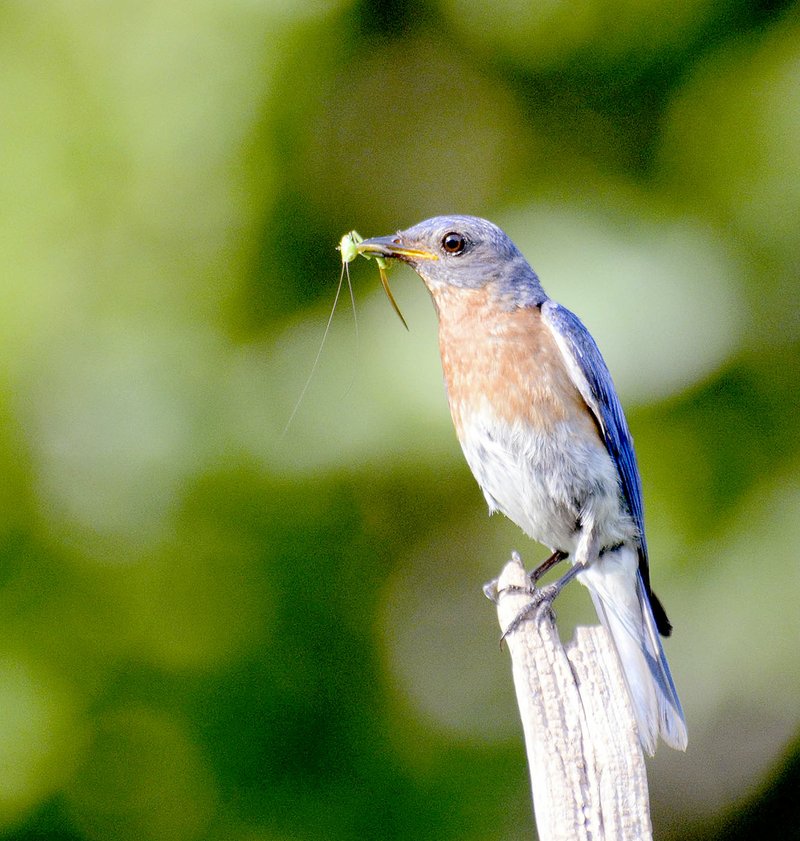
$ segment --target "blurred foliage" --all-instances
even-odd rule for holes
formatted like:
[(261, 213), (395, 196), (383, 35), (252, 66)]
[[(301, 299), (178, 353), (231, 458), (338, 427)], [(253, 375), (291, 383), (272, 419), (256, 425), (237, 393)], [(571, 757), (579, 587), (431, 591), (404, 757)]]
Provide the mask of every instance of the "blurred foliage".
[[(800, 498), (800, 321), (796, 299), (800, 229), (800, 15), (789, 2), (549, 2), (209, 0), (78, 2), (8, 0), (0, 6), (0, 469), (0, 839), (237, 841), (390, 838), (522, 839), (532, 834), (527, 778), (506, 655), (498, 653), (494, 613), (479, 591), (517, 545), (532, 564), (542, 553), (500, 517), (491, 520), (455, 444), (441, 387), (432, 308), (415, 276), (401, 269), (392, 280), (413, 332), (405, 334), (381, 297), (373, 265), (353, 264), (357, 319), (339, 312), (292, 427), (283, 431), (317, 353), (339, 269), (335, 243), (347, 229), (383, 235), (441, 211), (477, 213), (503, 224), (528, 255), (550, 293), (584, 317), (606, 354), (629, 412), (643, 472), (654, 580), (677, 629), (667, 648), (690, 723), (686, 756), (662, 749), (650, 767), (654, 825), (661, 838), (789, 836), (798, 822), (797, 779)], [(558, 604), (565, 631), (593, 614), (577, 587)]]

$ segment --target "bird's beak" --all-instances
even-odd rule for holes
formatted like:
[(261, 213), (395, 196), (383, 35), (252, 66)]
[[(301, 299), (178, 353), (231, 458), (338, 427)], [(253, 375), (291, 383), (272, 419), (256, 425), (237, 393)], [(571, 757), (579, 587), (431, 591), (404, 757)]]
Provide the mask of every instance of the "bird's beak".
[(357, 246), (357, 251), (364, 256), (371, 257), (391, 258), (411, 261), (418, 260), (438, 260), (437, 255), (422, 249), (404, 246), (397, 234), (391, 236), (377, 237), (361, 241)]

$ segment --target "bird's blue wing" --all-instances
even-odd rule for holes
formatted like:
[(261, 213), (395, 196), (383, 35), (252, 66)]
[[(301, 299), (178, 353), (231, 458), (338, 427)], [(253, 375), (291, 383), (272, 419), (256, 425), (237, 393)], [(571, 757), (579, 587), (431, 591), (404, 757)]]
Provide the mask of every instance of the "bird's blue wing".
[(624, 498), (638, 529), (641, 543), (640, 554), (640, 567), (648, 593), (649, 579), (641, 483), (632, 438), (618, 397), (606, 364), (593, 338), (577, 316), (553, 301), (548, 300), (541, 307), (543, 319), (552, 332), (563, 355), (572, 379), (587, 404), (593, 413), (601, 430), (606, 447), (617, 469)]

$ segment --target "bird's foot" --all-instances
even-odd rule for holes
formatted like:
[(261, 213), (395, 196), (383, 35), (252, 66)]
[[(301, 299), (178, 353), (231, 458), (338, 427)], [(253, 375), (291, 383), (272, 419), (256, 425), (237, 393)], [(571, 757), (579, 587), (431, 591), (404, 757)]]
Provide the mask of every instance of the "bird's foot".
[[(568, 557), (568, 553), (556, 549), (548, 558), (527, 574), (530, 583), (528, 587), (513, 587), (505, 588), (502, 592), (524, 592), (532, 595), (536, 590), (536, 584), (547, 572)], [(483, 586), (483, 591), (486, 597), (496, 605), (500, 594), (498, 587), (498, 579), (494, 578)], [(517, 551), (512, 551), (512, 560), (522, 566), (521, 557)]]
[(520, 610), (501, 636), (501, 646), (506, 638), (517, 630), (523, 622), (537, 615), (544, 610), (552, 611), (552, 603), (562, 589), (561, 581), (558, 581), (541, 588), (531, 587), (517, 587), (507, 588), (502, 592), (522, 592), (530, 596), (530, 601)]
[[(517, 630), (522, 623), (545, 609), (552, 612), (552, 603), (566, 584), (573, 579), (582, 568), (582, 564), (575, 566), (555, 582), (541, 588), (536, 586), (538, 579), (553, 567), (568, 557), (568, 553), (557, 550), (547, 559), (530, 573), (527, 574), (527, 586), (510, 585), (500, 589), (498, 585), (498, 579), (494, 579), (484, 585), (483, 592), (490, 601), (497, 604), (501, 595), (508, 594), (523, 594), (529, 597), (528, 603), (522, 608), (502, 634), (500, 642), (501, 648), (506, 637)], [(522, 567), (522, 561), (518, 552), (514, 551), (512, 555), (512, 561)]]
[(498, 578), (495, 578), (483, 585), (483, 593), (495, 606), (498, 602), (499, 598)]

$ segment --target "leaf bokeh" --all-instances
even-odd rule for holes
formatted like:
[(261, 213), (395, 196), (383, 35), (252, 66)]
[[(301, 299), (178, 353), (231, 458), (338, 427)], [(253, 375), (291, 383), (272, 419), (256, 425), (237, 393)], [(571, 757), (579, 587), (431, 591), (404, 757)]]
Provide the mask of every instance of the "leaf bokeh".
[[(667, 648), (690, 725), (687, 755), (661, 750), (649, 768), (656, 835), (688, 839), (735, 823), (740, 806), (764, 796), (791, 761), (798, 729), (798, 513), (800, 321), (796, 302), (800, 208), (800, 22), (795, 4), (745, 2), (529, 4), (467, 0), (297, 3), (290, 0), (11, 3), (0, 8), (0, 418), (0, 838), (161, 841), (394, 838), (522, 839), (532, 825), (523, 754), (506, 657), (498, 653), (494, 614), (479, 589), (515, 547), (533, 564), (541, 551), (501, 518), (491, 519), (455, 443), (441, 386), (433, 309), (416, 277), (401, 269), (391, 279), (412, 333), (401, 330), (381, 295), (373, 265), (353, 263), (358, 327), (342, 307), (295, 421), (283, 431), (316, 355), (339, 270), (335, 245), (345, 230), (384, 235), (439, 212), (477, 213), (502, 224), (525, 251), (552, 296), (580, 314), (605, 352), (628, 412), (642, 468), (654, 581), (677, 629)], [(564, 627), (593, 618), (586, 594), (576, 587), (558, 606)]]

